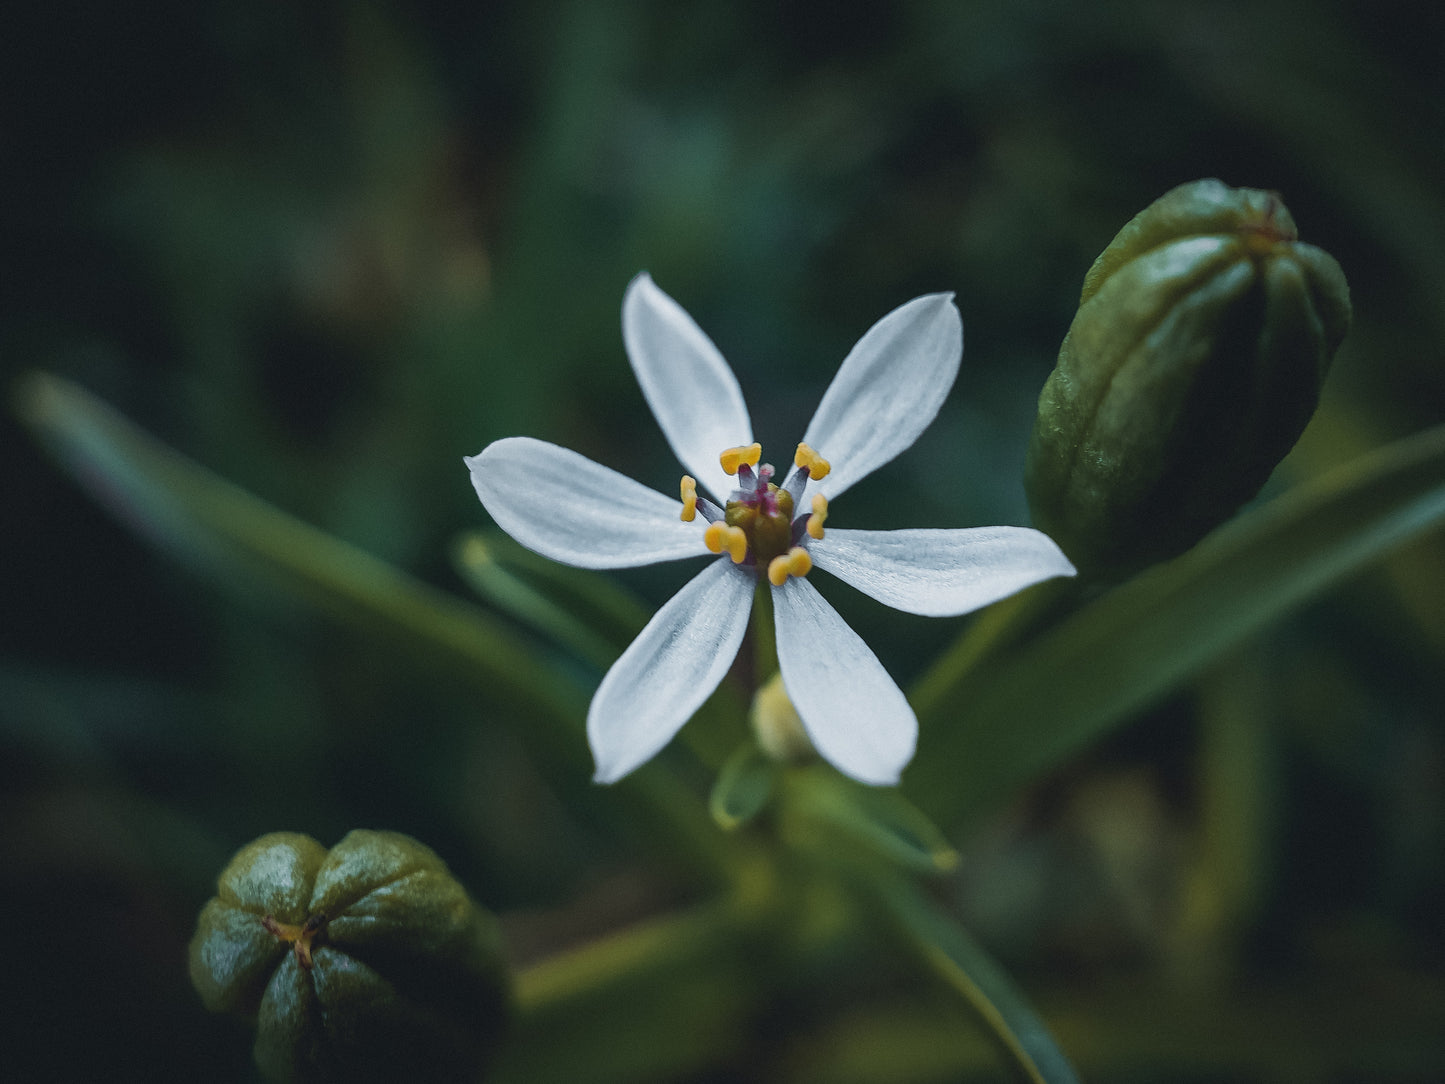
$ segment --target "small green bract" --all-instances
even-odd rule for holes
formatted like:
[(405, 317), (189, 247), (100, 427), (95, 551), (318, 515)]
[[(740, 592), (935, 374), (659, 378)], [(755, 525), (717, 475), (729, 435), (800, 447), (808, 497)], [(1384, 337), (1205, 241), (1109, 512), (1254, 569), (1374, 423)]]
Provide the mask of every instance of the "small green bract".
[(219, 878), (217, 895), (203, 907), (189, 953), (191, 979), (207, 1008), (256, 1018), (256, 1061), (268, 1078), (281, 1081), (475, 1080), (496, 1047), (507, 1018), (509, 993), (494, 920), (474, 904), (435, 852), (405, 834), (356, 829), (328, 851), (308, 835), (268, 833), (240, 850)]

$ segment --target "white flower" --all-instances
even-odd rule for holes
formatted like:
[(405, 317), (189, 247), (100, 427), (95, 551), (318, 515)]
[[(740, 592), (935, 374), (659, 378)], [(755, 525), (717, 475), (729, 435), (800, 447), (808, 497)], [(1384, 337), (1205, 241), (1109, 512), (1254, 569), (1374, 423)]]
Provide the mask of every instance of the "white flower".
[[(718, 350), (681, 307), (642, 273), (628, 287), (621, 312), (625, 346), (642, 391), (675, 453), (690, 474), (682, 479), (681, 502), (557, 445), (525, 437), (500, 439), (466, 461), (477, 494), (497, 523), (522, 544), (549, 558), (583, 568), (621, 568), (708, 554), (721, 554), (665, 604), (606, 674), (591, 703), (587, 725), (600, 783), (617, 781), (659, 752), (717, 687), (738, 653), (761, 576), (771, 584), (778, 659), (784, 685), (816, 750), (842, 772), (867, 784), (894, 784), (914, 753), (918, 723), (903, 694), (872, 652), (805, 578), (814, 564), (893, 608), (929, 616), (962, 615), (1045, 579), (1075, 572), (1053, 541), (1028, 528), (871, 531), (824, 528), (831, 500), (912, 445), (936, 415), (955, 379), (962, 351), (962, 323), (950, 293), (911, 300), (876, 323), (847, 355), (805, 433), (785, 482), (779, 487), (753, 440), (750, 417), (735, 377)], [(716, 499), (697, 494), (698, 482)]]

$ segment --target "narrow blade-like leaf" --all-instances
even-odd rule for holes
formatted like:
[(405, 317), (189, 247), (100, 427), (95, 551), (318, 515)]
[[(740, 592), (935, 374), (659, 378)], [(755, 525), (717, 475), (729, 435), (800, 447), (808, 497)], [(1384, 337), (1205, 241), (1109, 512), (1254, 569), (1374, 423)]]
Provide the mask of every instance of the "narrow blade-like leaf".
[(1307, 484), (1235, 521), (1180, 558), (1150, 570), (1103, 596), (1017, 648), (974, 667), (927, 673), (911, 697), (924, 729), (908, 783), (930, 811), (947, 822), (981, 813), (1166, 693), (1273, 620), (1394, 548), (1445, 524), (1445, 427), (1438, 427), (1399, 442)]

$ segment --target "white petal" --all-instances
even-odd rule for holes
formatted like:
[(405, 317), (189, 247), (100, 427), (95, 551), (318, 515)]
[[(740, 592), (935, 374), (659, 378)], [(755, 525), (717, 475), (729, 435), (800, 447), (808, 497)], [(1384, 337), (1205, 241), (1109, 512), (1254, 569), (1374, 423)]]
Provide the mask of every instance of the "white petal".
[(792, 578), (780, 588), (773, 588), (777, 649), (783, 683), (817, 752), (842, 772), (867, 784), (893, 785), (913, 755), (917, 734), (917, 720), (905, 697), (873, 653), (806, 579)]
[(712, 563), (662, 607), (604, 677), (592, 701), (587, 719), (587, 732), (596, 763), (596, 782), (611, 783), (630, 773), (660, 751), (716, 688), (735, 658), (748, 623), (757, 576), (723, 558)]
[(464, 457), (475, 489), (485, 508), (505, 531), (523, 545), (554, 560), (584, 568), (623, 568), (705, 554), (704, 521), (682, 522), (680, 500), (671, 499), (622, 474), (602, 466), (577, 453), (540, 440), (516, 437), (497, 440), (475, 457)]
[(631, 281), (624, 297), (622, 319), (624, 344), (641, 389), (664, 434), (684, 468), (724, 503), (736, 483), (720, 468), (719, 455), (727, 449), (752, 443), (750, 418), (737, 379), (716, 347), (679, 304), (657, 287), (647, 273), (640, 274)]
[(1049, 578), (1074, 575), (1075, 569), (1055, 543), (1044, 533), (1028, 528), (1001, 526), (951, 530), (862, 531), (827, 528), (823, 539), (809, 543), (808, 550), (815, 564), (874, 598), (897, 609), (926, 616), (952, 616), (970, 612)]
[(824, 396), (803, 438), (833, 469), (817, 486), (830, 500), (911, 446), (935, 417), (956, 378), (962, 351), (962, 323), (951, 293), (925, 295), (899, 307), (876, 323), (850, 351)]

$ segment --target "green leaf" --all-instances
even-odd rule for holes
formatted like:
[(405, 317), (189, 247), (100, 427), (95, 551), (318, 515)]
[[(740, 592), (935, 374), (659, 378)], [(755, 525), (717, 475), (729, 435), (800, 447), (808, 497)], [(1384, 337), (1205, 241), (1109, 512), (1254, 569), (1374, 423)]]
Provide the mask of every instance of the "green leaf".
[(522, 581), (572, 615), (613, 647), (613, 653), (607, 660), (609, 666), (616, 652), (626, 648), (651, 618), (653, 609), (614, 578), (563, 564), (529, 550), (499, 530), (465, 533), (459, 541), (458, 556), (465, 565), (481, 554), (467, 551), (478, 543), (484, 545), (486, 558), (514, 578)]
[(737, 1055), (739, 1036), (746, 1033), (757, 1010), (757, 988), (774, 977), (760, 921), (768, 916), (728, 900), (645, 921), (549, 957), (517, 971), (515, 988), (519, 1011), (515, 1035), (488, 1081), (528, 1084), (537, 1081), (586, 1081), (590, 1084), (632, 1084), (637, 1081), (702, 1079), (706, 1069)]
[(1445, 429), (1444, 425), (1409, 438), (1304, 485), (1242, 517), (1178, 559), (1154, 568), (1089, 604), (1021, 646), (989, 659), (988, 664), (930, 672), (916, 687), (912, 699), (924, 728), (918, 757), (908, 779), (911, 791), (926, 796), (929, 811), (948, 822), (983, 813), (1167, 692), (1295, 606), (1404, 543), (1445, 524)]
[(765, 755), (751, 741), (738, 748), (721, 769), (711, 794), (709, 806), (714, 821), (725, 830), (734, 830), (751, 821), (766, 805), (772, 794), (779, 768), (778, 764)]
[(582, 690), (563, 680), (519, 645), (514, 632), (479, 609), (435, 589), (387, 563), (284, 512), (166, 447), (78, 386), (50, 375), (35, 373), (21, 381), (16, 391), (19, 413), (65, 465), (116, 516), (180, 558), (231, 580), (237, 571), (248, 578), (263, 577), (286, 592), (300, 594), (346, 619), (380, 626), (445, 657), (514, 706), (575, 733), (586, 709)]
[(963, 997), (979, 1017), (1023, 1078), (1035, 1084), (1077, 1084), (1078, 1076), (1035, 1011), (999, 965), (961, 927), (921, 893), (916, 886), (900, 878), (872, 878), (867, 886), (898, 932), (938, 977)]
[(861, 846), (901, 868), (923, 873), (939, 873), (951, 870), (958, 864), (958, 854), (932, 821), (896, 789), (864, 786), (828, 770), (797, 772), (791, 782), (789, 809), (834, 835), (843, 837), (845, 847)]
[[(343, 620), (388, 637), (429, 665), (439, 664), (470, 682), (491, 703), (505, 706), (532, 751), (581, 785), (592, 769), (582, 735), (588, 696), (569, 672), (549, 664), (523, 645), (515, 630), (479, 608), (428, 585), (365, 552), (291, 516), (165, 446), (82, 389), (57, 377), (36, 373), (21, 380), (15, 388), (17, 412), (86, 488), (118, 517), (162, 547), (226, 584), (243, 587), (258, 579), (305, 598)], [(691, 791), (661, 765), (651, 765), (614, 790), (614, 804), (637, 807), (649, 840), (663, 841), (713, 875), (724, 858), (720, 836)]]
[[(531, 554), (502, 534), (469, 533), (460, 539), (454, 550), (454, 563), (462, 576), (484, 600), (603, 671), (647, 621), (641, 606), (618, 588), (618, 608), (625, 607), (625, 613), (612, 623), (631, 628), (621, 643), (578, 617), (574, 581), (583, 577), (555, 578), (549, 586), (566, 598), (569, 605), (563, 605), (549, 593), (532, 585), (520, 571), (529, 564), (520, 555), (525, 554), (554, 568), (566, 568)], [(595, 583), (607, 583), (604, 577), (589, 573), (585, 578)]]

